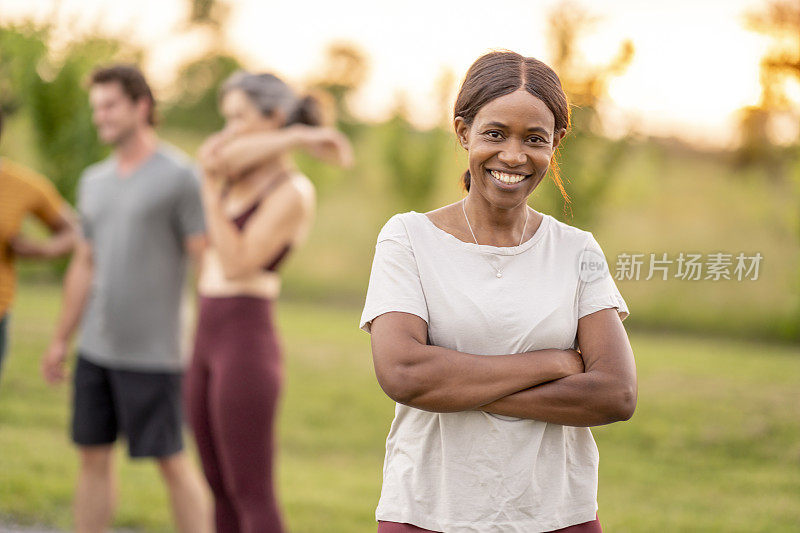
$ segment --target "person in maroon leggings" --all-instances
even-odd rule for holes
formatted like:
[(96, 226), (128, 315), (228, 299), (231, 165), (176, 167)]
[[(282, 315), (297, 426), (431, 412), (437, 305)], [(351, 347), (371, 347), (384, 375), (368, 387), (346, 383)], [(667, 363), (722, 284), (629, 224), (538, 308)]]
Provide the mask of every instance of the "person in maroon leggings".
[(314, 214), (314, 189), (309, 180), (291, 165), (290, 152), (301, 148), (314, 155), (341, 164), (349, 164), (351, 157), (350, 144), (340, 132), (321, 126), (321, 112), (314, 97), (300, 97), (275, 75), (240, 73), (234, 75), (223, 85), (220, 102), (226, 129), (208, 139), (200, 149), (199, 157), (204, 173), (202, 188), (209, 243), (204, 253), (198, 287), (200, 297), (198, 322), (192, 359), (186, 375), (184, 394), (188, 419), (194, 433), (204, 472), (214, 496), (217, 533), (270, 533), (284, 531), (275, 492), (273, 471), (275, 415), (282, 383), (281, 345), (273, 323), (273, 303), (280, 289), (277, 269), (290, 250), (307, 234)]

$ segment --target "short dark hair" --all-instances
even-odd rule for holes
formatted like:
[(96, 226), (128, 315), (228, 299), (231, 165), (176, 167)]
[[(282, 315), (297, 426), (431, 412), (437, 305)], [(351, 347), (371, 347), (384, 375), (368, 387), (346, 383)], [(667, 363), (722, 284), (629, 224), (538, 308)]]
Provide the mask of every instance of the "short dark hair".
[[(570, 126), (570, 111), (566, 95), (556, 73), (544, 63), (532, 57), (526, 57), (510, 51), (494, 51), (477, 59), (469, 69), (459, 91), (454, 108), (454, 117), (461, 117), (469, 126), (481, 108), (492, 100), (511, 93), (523, 87), (529, 93), (543, 101), (553, 114), (555, 121), (555, 133)], [(553, 161), (552, 178), (566, 200), (567, 196), (559, 176), (557, 162)], [(465, 189), (469, 191), (471, 177), (468, 169), (462, 177)]]
[(153, 127), (156, 123), (155, 109), (156, 105), (154, 97), (150, 87), (141, 71), (137, 66), (130, 64), (116, 64), (95, 69), (90, 78), (90, 86), (98, 84), (119, 83), (125, 93), (131, 100), (136, 101), (143, 99), (147, 100), (150, 105), (147, 119), (149, 124)]

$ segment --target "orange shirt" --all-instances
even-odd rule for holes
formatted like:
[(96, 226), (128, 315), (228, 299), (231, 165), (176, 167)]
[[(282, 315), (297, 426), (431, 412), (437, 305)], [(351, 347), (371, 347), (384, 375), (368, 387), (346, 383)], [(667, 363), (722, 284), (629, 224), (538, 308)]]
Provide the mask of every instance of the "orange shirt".
[(62, 212), (64, 202), (51, 182), (42, 176), (27, 168), (3, 158), (0, 162), (0, 316), (5, 314), (13, 301), (16, 279), (14, 264), (14, 254), (10, 252), (8, 241), (18, 234), (24, 219), (31, 214), (50, 227), (56, 227), (63, 216)]

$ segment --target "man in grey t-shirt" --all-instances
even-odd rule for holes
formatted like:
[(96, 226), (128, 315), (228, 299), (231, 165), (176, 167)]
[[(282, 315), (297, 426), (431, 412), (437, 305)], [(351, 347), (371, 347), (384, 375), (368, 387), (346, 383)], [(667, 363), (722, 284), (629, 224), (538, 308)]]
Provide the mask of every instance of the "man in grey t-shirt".
[(94, 262), (92, 290), (83, 319), (79, 347), (80, 355), (93, 363), (109, 368), (155, 372), (180, 372), (181, 366), (178, 338), (179, 330), (179, 307), (185, 276), (187, 255), (186, 240), (203, 233), (203, 218), (198, 189), (198, 180), (184, 155), (162, 144), (125, 178), (120, 177), (114, 156), (85, 170), (79, 186), (78, 205), (85, 239), (92, 245)]
[(126, 434), (130, 457), (151, 457), (157, 461), (169, 492), (178, 531), (203, 533), (211, 530), (211, 510), (199, 473), (182, 449), (181, 366), (179, 345), (180, 303), (188, 258), (198, 259), (205, 242), (199, 182), (187, 157), (159, 142), (153, 128), (154, 97), (137, 67), (120, 65), (96, 70), (91, 79), (90, 100), (99, 137), (114, 148), (113, 156), (88, 168), (80, 178), (78, 202), (83, 232), (66, 276), (62, 311), (54, 337), (42, 361), (43, 376), (50, 383), (62, 381), (68, 345), (80, 321), (82, 329), (74, 375), (72, 437), (80, 452), (80, 467), (75, 506), (75, 528), (77, 532), (106, 530), (111, 523), (116, 498), (113, 474), (113, 445), (119, 432)]

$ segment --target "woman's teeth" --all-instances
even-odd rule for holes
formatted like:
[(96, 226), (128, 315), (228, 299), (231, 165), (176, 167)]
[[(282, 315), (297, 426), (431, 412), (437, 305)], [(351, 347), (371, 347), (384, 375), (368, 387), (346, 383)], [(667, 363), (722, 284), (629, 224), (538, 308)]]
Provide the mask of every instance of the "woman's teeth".
[(493, 170), (490, 170), (490, 174), (497, 180), (507, 184), (514, 184), (519, 182), (526, 178), (526, 175), (518, 174), (511, 174)]

